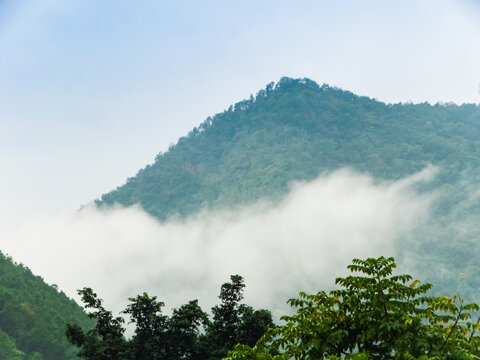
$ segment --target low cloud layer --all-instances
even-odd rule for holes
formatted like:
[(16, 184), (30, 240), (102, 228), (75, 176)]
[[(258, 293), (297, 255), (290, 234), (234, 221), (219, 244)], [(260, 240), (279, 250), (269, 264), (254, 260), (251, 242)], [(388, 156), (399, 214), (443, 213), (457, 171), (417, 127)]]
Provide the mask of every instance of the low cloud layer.
[(19, 219), (3, 218), (0, 228), (1, 250), (29, 267), (48, 282), (57, 284), (68, 295), (77, 299), (76, 289), (89, 285), (106, 301), (106, 305), (117, 311), (125, 307), (128, 298), (145, 291), (166, 302), (166, 309), (178, 306), (194, 298), (199, 298), (202, 306), (207, 309), (216, 303), (220, 285), (228, 280), (230, 274), (240, 274), (246, 278), (246, 300), (250, 305), (275, 309), (283, 308), (288, 297), (295, 296), (300, 290), (315, 291), (332, 286), (334, 278), (345, 273), (345, 268), (353, 258), (395, 254), (396, 245), (422, 221), (427, 219), (432, 195), (418, 193), (415, 188), (419, 182), (427, 181), (435, 174), (435, 169), (428, 168), (420, 173), (396, 182), (378, 182), (368, 176), (345, 169), (320, 177), (312, 182), (295, 184), (284, 200), (275, 205), (263, 202), (228, 211), (205, 211), (183, 220), (176, 219), (161, 223), (138, 207), (120, 208), (104, 211), (88, 208), (69, 214), (39, 214), (34, 217)]

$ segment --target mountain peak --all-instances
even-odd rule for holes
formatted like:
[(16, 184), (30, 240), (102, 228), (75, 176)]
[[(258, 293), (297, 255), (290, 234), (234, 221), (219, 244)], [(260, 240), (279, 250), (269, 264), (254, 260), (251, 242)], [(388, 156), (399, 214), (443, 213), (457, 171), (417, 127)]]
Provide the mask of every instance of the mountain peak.
[(275, 199), (285, 194), (293, 181), (311, 180), (323, 172), (346, 166), (387, 179), (396, 179), (419, 170), (429, 163), (440, 164), (448, 154), (464, 150), (455, 147), (450, 129), (455, 128), (455, 135), (470, 141), (474, 133), (480, 135), (477, 121), (480, 113), (477, 106), (472, 108), (396, 104), (392, 106), (376, 100), (327, 85), (320, 85), (307, 78), (296, 79), (283, 77), (276, 83), (270, 83), (248, 99), (236, 103), (223, 112), (208, 118), (182, 138), (166, 152), (158, 154), (153, 164), (147, 166), (115, 190), (103, 195), (96, 203), (99, 207), (118, 203), (126, 206), (138, 203), (146, 210), (161, 220), (175, 214), (183, 216), (193, 213), (203, 207), (231, 206), (264, 198)]

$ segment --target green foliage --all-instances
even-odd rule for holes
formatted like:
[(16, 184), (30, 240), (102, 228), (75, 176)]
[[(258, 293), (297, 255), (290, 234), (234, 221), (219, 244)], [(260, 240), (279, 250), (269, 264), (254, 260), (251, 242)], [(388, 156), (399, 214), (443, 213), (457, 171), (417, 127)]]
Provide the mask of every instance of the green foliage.
[(94, 309), (95, 311), (89, 313), (89, 317), (96, 321), (96, 327), (84, 333), (80, 326), (68, 324), (66, 334), (68, 341), (74, 345), (81, 348), (79, 356), (91, 360), (127, 359), (127, 353), (126, 342), (123, 336), (124, 330), (122, 326), (124, 320), (120, 317), (113, 317), (112, 313), (108, 311), (102, 306), (102, 302), (90, 288), (85, 288), (79, 291), (86, 309)]
[(336, 284), (342, 288), (327, 293), (323, 291), (313, 295), (300, 292), (300, 299), (289, 299), (289, 304), (298, 309), (294, 315), (282, 317), (286, 325), (269, 330), (254, 346), (238, 345), (227, 356), (226, 360), (238, 360), (257, 359), (261, 360), (312, 359), (348, 359), (361, 360), (365, 359), (444, 360), (477, 359), (480, 355), (480, 337), (477, 332), (480, 328), (479, 306), (475, 304), (466, 304), (456, 295), (452, 298), (426, 296), (427, 291), (431, 288), (431, 284), (421, 284), (408, 275), (391, 275), (396, 266), (393, 258), (381, 258), (357, 259), (348, 267), (351, 272), (360, 274), (336, 279)]
[(242, 291), (245, 285), (241, 276), (237, 275), (231, 277), (231, 283), (227, 283), (222, 285), (219, 297), (222, 300), (221, 304), (212, 308), (213, 318), (213, 323), (211, 329), (213, 340), (216, 344), (220, 344), (227, 350), (237, 343), (237, 330), (240, 322), (243, 309), (239, 304), (243, 297)]
[(244, 281), (240, 275), (233, 275), (230, 282), (222, 285), (220, 294), (221, 304), (212, 308), (213, 318), (211, 322), (208, 316), (200, 307), (196, 299), (173, 310), (171, 317), (162, 314), (163, 303), (145, 293), (134, 298), (129, 298), (130, 303), (123, 313), (130, 315), (130, 322), (135, 325), (134, 336), (128, 340), (124, 337), (123, 319), (119, 317), (115, 318), (102, 306), (102, 302), (89, 287), (79, 291), (87, 309), (93, 309), (89, 316), (96, 321), (96, 328), (84, 332), (79, 325), (67, 325), (66, 335), (69, 341), (79, 348), (79, 357), (89, 360), (105, 360), (109, 359), (122, 360), (156, 360), (169, 359), (214, 360), (223, 358), (230, 348), (241, 340), (253, 345), (269, 327), (273, 327), (271, 313), (266, 310), (256, 310), (240, 302), (243, 298)]
[(22, 360), (25, 358), (25, 354), (17, 349), (14, 342), (7, 334), (0, 330), (0, 360)]
[(130, 314), (131, 322), (136, 325), (134, 338), (132, 340), (132, 348), (135, 355), (132, 359), (143, 359), (150, 358), (153, 360), (164, 356), (162, 347), (158, 342), (159, 339), (164, 340), (167, 329), (167, 316), (162, 315), (161, 310), (165, 303), (155, 301), (157, 297), (150, 297), (145, 293), (134, 298), (128, 298), (131, 302), (123, 313)]
[(201, 359), (212, 350), (205, 346), (205, 342), (204, 331), (210, 324), (208, 316), (200, 307), (197, 300), (193, 300), (188, 303), (183, 305), (178, 309), (174, 309), (173, 313), (169, 320), (168, 325), (169, 329), (168, 336), (173, 341), (170, 345), (170, 352), (163, 358), (168, 359)]
[(16, 359), (39, 360), (43, 359), (54, 360), (76, 359), (73, 348), (68, 342), (64, 335), (64, 325), (69, 322), (76, 322), (86, 328), (92, 325), (87, 316), (78, 305), (55, 287), (47, 285), (40, 277), (33, 275), (31, 271), (23, 265), (17, 264), (10, 258), (0, 253), (0, 359)]
[(244, 281), (242, 277), (238, 275), (232, 275), (230, 283), (223, 284), (219, 296), (221, 303), (212, 308), (213, 319), (209, 326), (204, 340), (208, 343), (210, 348), (208, 359), (220, 359), (236, 344), (240, 342), (252, 345), (259, 339), (268, 328), (273, 327), (272, 317), (270, 312), (266, 310), (255, 310), (251, 307), (240, 303), (243, 298)]

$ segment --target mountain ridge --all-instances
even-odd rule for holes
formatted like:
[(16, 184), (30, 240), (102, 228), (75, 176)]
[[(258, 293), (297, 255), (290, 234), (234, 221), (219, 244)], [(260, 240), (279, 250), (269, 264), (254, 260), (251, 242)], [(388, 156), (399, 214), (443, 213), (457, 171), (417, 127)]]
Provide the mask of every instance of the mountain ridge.
[[(432, 112), (448, 119), (450, 128), (458, 125), (449, 114), (450, 109), (472, 111), (480, 118), (478, 105), (468, 104), (460, 105), (400, 104), (388, 104), (327, 85), (319, 85), (308, 79), (282, 78), (277, 84), (271, 83), (247, 100), (240, 101), (223, 112), (208, 118), (165, 152), (157, 155), (154, 163), (143, 168), (123, 185), (95, 200), (98, 206), (119, 203), (126, 206), (138, 203), (153, 215), (162, 220), (174, 214), (187, 215), (205, 206), (226, 205), (255, 200), (263, 196), (274, 197), (285, 193), (290, 182), (300, 180), (311, 180), (322, 172), (345, 166), (351, 166), (358, 170), (388, 179), (396, 179), (420, 170), (429, 163), (437, 164), (452, 151), (452, 144), (445, 143), (441, 133), (435, 134), (434, 124), (425, 123), (425, 131), (431, 130), (436, 136), (419, 148), (419, 140), (409, 144), (399, 134), (409, 128), (400, 126), (396, 118), (400, 114), (403, 121), (413, 125), (411, 117), (416, 116), (418, 112)], [(364, 151), (355, 137), (363, 137), (374, 145), (388, 148), (390, 159), (381, 156), (374, 151)], [(399, 171), (398, 166), (392, 166), (393, 157), (402, 161), (410, 161), (409, 168)], [(462, 136), (470, 136), (471, 140), (480, 133), (478, 125), (473, 130), (463, 131)], [(269, 146), (281, 154), (277, 157), (266, 151)], [(358, 154), (368, 152), (367, 158), (360, 159)], [(293, 168), (299, 175), (290, 174), (288, 168)], [(380, 137), (388, 137), (390, 144), (384, 142)], [(237, 186), (223, 186), (224, 181)], [(290, 155), (280, 148), (285, 145)], [(251, 179), (256, 176), (261, 178), (256, 182)], [(378, 137), (369, 136), (378, 131)], [(303, 166), (298, 166), (297, 161), (304, 162)], [(253, 175), (252, 168), (260, 172)], [(167, 172), (170, 178), (164, 179)]]

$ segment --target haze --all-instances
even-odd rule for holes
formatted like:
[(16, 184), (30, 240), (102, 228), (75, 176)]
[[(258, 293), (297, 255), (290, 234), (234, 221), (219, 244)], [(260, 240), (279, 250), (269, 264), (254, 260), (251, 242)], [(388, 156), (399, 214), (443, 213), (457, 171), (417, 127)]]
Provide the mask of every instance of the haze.
[(175, 219), (160, 223), (138, 207), (123, 208), (101, 211), (91, 207), (78, 212), (34, 215), (16, 222), (7, 216), (0, 219), (0, 237), (3, 241), (2, 250), (28, 265), (35, 273), (42, 274), (47, 282), (56, 284), (70, 296), (76, 298), (76, 289), (86, 286), (93, 287), (112, 309), (119, 311), (127, 305), (127, 298), (146, 291), (166, 302), (168, 310), (197, 297), (206, 310), (216, 303), (220, 285), (228, 281), (231, 274), (240, 274), (246, 278), (246, 299), (249, 304), (274, 310), (285, 310), (287, 298), (296, 296), (300, 290), (314, 292), (332, 287), (334, 278), (345, 273), (345, 268), (354, 258), (397, 254), (396, 246), (429, 219), (429, 207), (435, 195), (415, 191), (417, 184), (431, 180), (437, 170), (431, 166), (420, 173), (396, 182), (380, 182), (347, 169), (324, 175), (309, 183), (294, 184), (290, 193), (278, 204), (260, 202), (234, 210), (211, 212), (205, 211), (183, 220)]

